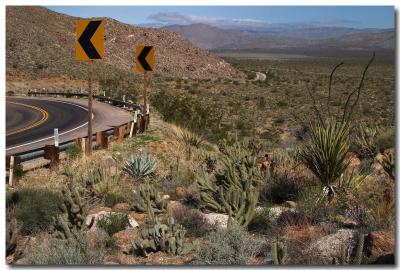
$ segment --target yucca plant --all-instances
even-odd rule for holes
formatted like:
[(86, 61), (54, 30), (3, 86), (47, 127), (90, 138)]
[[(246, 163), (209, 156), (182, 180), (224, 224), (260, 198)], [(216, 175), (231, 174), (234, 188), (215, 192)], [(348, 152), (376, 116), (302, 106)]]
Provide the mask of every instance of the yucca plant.
[(175, 132), (178, 140), (183, 142), (186, 148), (186, 153), (189, 160), (191, 158), (192, 150), (193, 147), (199, 149), (202, 145), (204, 141), (202, 137), (199, 135), (189, 130), (183, 129), (178, 128)]
[(124, 167), (124, 171), (128, 173), (129, 175), (134, 176), (139, 178), (143, 178), (149, 176), (151, 176), (155, 174), (157, 170), (157, 164), (155, 160), (150, 157), (146, 152), (145, 154), (134, 156), (136, 155), (132, 155), (128, 161), (127, 160)]
[(320, 123), (312, 127), (311, 134), (311, 140), (299, 154), (300, 158), (308, 168), (320, 181), (323, 187), (324, 197), (327, 196), (332, 200), (336, 188), (334, 184), (339, 177), (344, 173), (348, 165), (348, 162), (345, 157), (349, 149), (349, 127), (345, 124), (334, 122), (329, 122), (324, 125)]

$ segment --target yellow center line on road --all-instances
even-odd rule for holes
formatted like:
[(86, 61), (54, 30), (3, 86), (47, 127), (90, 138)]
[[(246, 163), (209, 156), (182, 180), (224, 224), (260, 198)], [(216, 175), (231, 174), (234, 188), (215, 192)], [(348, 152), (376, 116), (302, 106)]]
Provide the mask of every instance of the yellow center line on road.
[(32, 124), (20, 129), (7, 133), (6, 132), (6, 136), (14, 135), (15, 134), (31, 129), (40, 125), (45, 122), (48, 118), (48, 112), (41, 108), (36, 106), (24, 104), (22, 103), (7, 101), (7, 103), (10, 103), (16, 105), (27, 107), (38, 111), (42, 113), (42, 118), (38, 121)]

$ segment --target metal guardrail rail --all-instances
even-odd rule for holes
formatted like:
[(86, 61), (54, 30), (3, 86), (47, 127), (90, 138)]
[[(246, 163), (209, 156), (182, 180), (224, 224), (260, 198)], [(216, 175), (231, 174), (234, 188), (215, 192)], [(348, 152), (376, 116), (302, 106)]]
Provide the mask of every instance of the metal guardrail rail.
[[(93, 98), (98, 101), (110, 104), (110, 105), (134, 111), (138, 111), (137, 119), (139, 120), (142, 116), (143, 108), (142, 106), (134, 103), (126, 102), (115, 99), (110, 98), (103, 96), (94, 95)], [(14, 154), (12, 155), (18, 159), (20, 163), (24, 163), (40, 158), (44, 157), (45, 153), (45, 147), (42, 147)], [(69, 93), (47, 92), (29, 92), (27, 96), (61, 96), (69, 98), (72, 97), (86, 97), (89, 95), (82, 93)], [(77, 138), (72, 140), (66, 141), (59, 144), (59, 149), (60, 153), (63, 152), (76, 143)], [(107, 139), (113, 136), (115, 131), (114, 128), (110, 128), (102, 131), (106, 134)], [(96, 134), (93, 134), (91, 140), (92, 138), (92, 146), (96, 148)], [(135, 123), (129, 122), (119, 126), (125, 128), (129, 127), (129, 123), (133, 124)], [(82, 138), (88, 138), (87, 137)]]
[[(123, 107), (130, 108), (134, 110), (138, 110), (143, 111), (143, 107), (140, 105), (133, 103), (123, 101), (99, 95), (93, 95), (93, 98), (98, 101), (105, 102), (117, 107)], [(30, 91), (29, 93), (28, 91), (28, 96), (63, 96), (68, 98), (73, 97), (87, 97), (88, 95), (89, 94), (81, 93), (68, 93), (48, 92), (36, 92)]]

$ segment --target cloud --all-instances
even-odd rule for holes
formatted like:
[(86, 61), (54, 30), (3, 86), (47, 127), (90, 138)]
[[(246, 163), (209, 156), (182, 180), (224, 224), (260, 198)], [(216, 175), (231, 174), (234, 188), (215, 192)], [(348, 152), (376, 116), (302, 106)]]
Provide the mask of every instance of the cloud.
[(167, 25), (175, 24), (184, 25), (200, 23), (218, 27), (228, 28), (249, 27), (259, 27), (261, 28), (270, 25), (270, 23), (266, 21), (261, 20), (249, 19), (234, 19), (219, 17), (197, 16), (183, 15), (179, 13), (173, 12), (163, 12), (161, 13), (153, 14), (148, 17), (149, 20), (153, 21)]

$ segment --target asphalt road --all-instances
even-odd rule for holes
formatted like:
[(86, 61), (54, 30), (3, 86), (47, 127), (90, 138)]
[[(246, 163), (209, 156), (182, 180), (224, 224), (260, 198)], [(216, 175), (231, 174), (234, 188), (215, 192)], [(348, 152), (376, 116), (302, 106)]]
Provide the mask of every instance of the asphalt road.
[(49, 137), (54, 135), (54, 128), (58, 128), (59, 133), (64, 133), (87, 124), (87, 111), (85, 107), (75, 104), (62, 101), (16, 98), (6, 98), (6, 149), (8, 149), (25, 144), (34, 142), (44, 138)]

